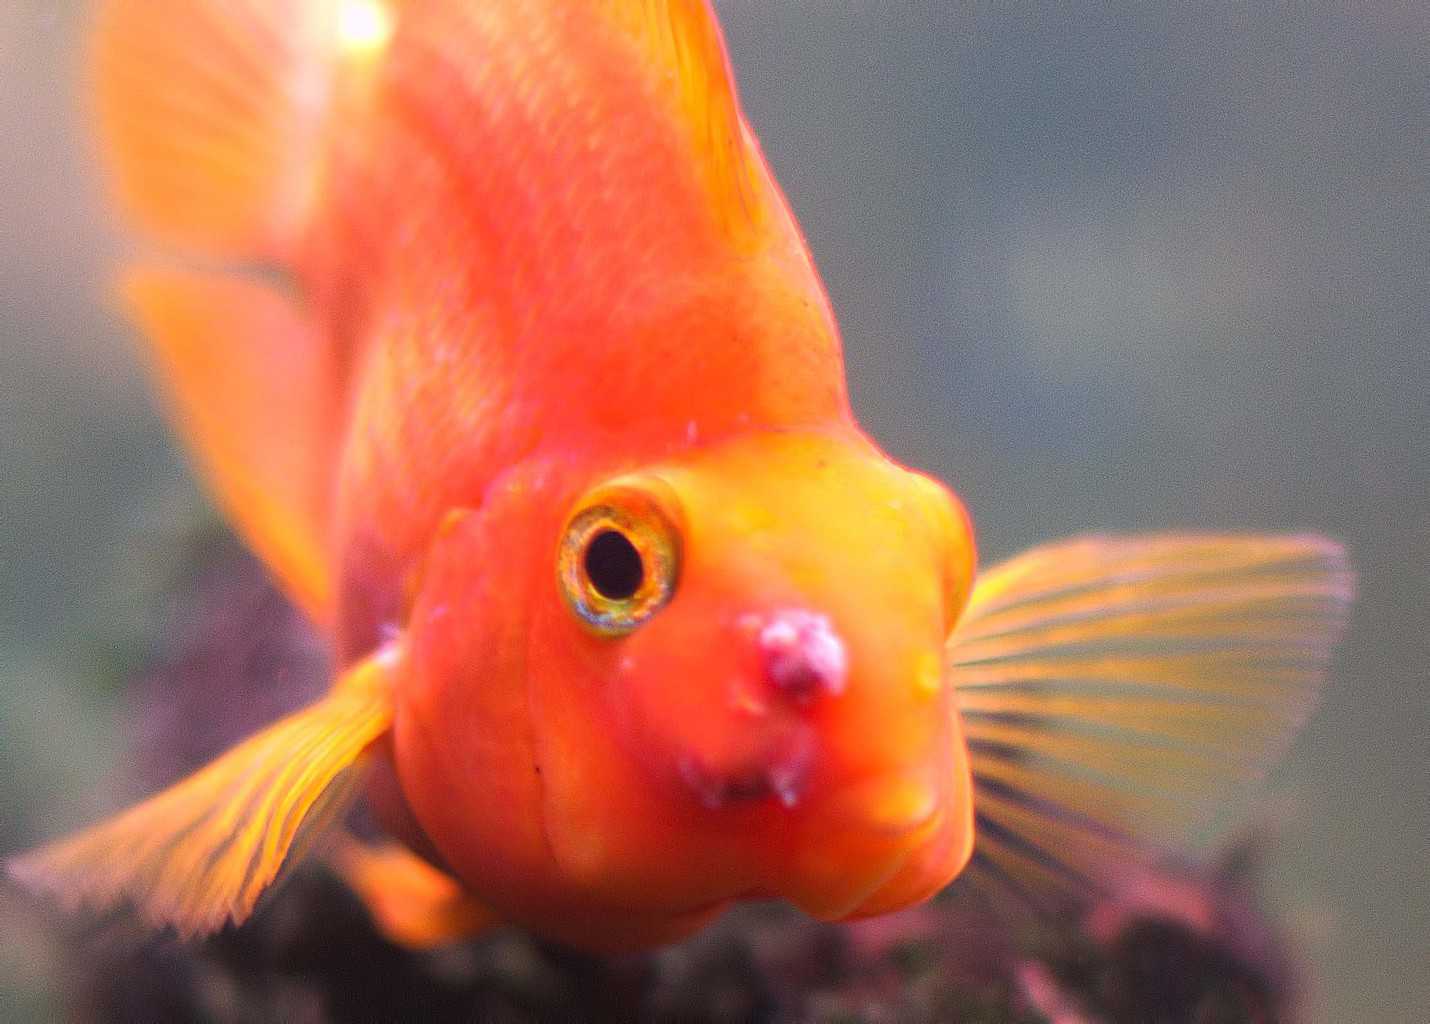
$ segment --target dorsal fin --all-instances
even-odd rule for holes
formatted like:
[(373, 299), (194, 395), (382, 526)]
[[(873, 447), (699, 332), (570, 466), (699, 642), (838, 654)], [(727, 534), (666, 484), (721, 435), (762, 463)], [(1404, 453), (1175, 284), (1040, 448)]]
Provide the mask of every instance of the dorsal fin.
[(602, 5), (614, 22), (627, 32), (637, 48), (640, 62), (668, 80), (667, 94), (678, 119), (684, 124), (716, 210), (727, 229), (738, 236), (760, 229), (769, 213), (763, 182), (765, 174), (753, 134), (746, 129), (719, 26), (707, 0), (602, 0)]

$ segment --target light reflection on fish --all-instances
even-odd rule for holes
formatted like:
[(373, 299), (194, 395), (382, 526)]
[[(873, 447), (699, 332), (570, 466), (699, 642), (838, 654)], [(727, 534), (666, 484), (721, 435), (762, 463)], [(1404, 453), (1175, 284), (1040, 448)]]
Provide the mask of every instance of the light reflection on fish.
[[(1026, 890), (1090, 885), (1135, 848), (1130, 829), (1187, 819), (1269, 761), (1314, 698), (1353, 589), (1341, 548), (1319, 537), (1172, 534), (1053, 543), (976, 576), (972, 524), (951, 490), (890, 460), (851, 418), (836, 324), (803, 240), (740, 112), (718, 29), (704, 2), (613, 0), (545, 3), (205, 0), (179, 5), (110, 0), (94, 29), (95, 109), (117, 199), (153, 255), (124, 269), (121, 292), (147, 338), (178, 427), (234, 525), (331, 640), (341, 666), (328, 697), (258, 734), (185, 781), (101, 825), (12, 861), (15, 875), (74, 904), (134, 903), (151, 921), (196, 935), (245, 918), (274, 879), (326, 833), (330, 857), (396, 940), (430, 946), (506, 920), (590, 949), (636, 948), (680, 939), (740, 899), (780, 898), (829, 920), (886, 913), (931, 897), (968, 867)], [(364, 791), (393, 839), (372, 846), (333, 823)]]

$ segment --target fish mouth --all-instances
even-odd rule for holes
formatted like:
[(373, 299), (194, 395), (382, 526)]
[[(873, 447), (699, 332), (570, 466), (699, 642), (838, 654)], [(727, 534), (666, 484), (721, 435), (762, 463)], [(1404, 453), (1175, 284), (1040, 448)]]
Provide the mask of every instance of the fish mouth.
[(749, 804), (772, 800), (788, 810), (798, 806), (806, 790), (809, 773), (808, 759), (802, 756), (785, 757), (761, 764), (753, 764), (726, 771), (711, 770), (694, 757), (686, 756), (680, 759), (677, 766), (681, 779), (705, 809), (714, 810), (730, 805)]
[(839, 921), (861, 916), (861, 909), (878, 900), (887, 887), (897, 882), (905, 868), (929, 842), (933, 841), (945, 824), (945, 815), (940, 807), (916, 824), (911, 823), (898, 834), (863, 834), (862, 841), (849, 847), (848, 859), (836, 866), (821, 864), (815, 872), (805, 875), (796, 868), (796, 875), (780, 887), (782, 896), (808, 915), (824, 921)]
[(816, 744), (813, 733), (805, 726), (769, 731), (752, 741), (744, 750), (709, 757), (689, 749), (675, 760), (676, 771), (686, 790), (707, 810), (769, 802), (791, 811), (804, 803), (810, 787)]
[(759, 881), (731, 895), (738, 900), (785, 899), (813, 918), (832, 922), (860, 915), (860, 909), (876, 899), (945, 825), (947, 811), (939, 789), (917, 773), (882, 775), (849, 785), (797, 807), (806, 796), (804, 773), (789, 775), (790, 765), (758, 766), (723, 774), (712, 774), (688, 758), (683, 764), (684, 781), (705, 807), (758, 806), (762, 801), (773, 810), (790, 812), (781, 828), (796, 828), (801, 839), (795, 850), (767, 864)]
[[(866, 833), (894, 838), (924, 829), (940, 811), (941, 797), (940, 788), (922, 773), (892, 773), (845, 785), (811, 803), (810, 811), (832, 831)], [(714, 810), (733, 805), (748, 805), (768, 801), (792, 811), (807, 802), (813, 765), (808, 744), (791, 744), (778, 755), (754, 758), (730, 768), (714, 769), (692, 753), (683, 755), (676, 762), (677, 774), (689, 793), (706, 809)]]
[(944, 828), (948, 811), (941, 791), (927, 772), (883, 774), (850, 784), (831, 794), (812, 822), (808, 835), (810, 849), (795, 859), (781, 893), (802, 911), (820, 920), (835, 921), (859, 915), (860, 908), (873, 901)]

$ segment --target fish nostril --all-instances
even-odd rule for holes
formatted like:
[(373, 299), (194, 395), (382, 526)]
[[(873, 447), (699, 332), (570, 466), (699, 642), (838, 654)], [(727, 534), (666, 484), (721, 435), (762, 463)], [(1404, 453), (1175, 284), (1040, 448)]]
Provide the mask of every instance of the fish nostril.
[(826, 616), (796, 609), (779, 612), (769, 617), (759, 632), (757, 640), (765, 680), (774, 689), (800, 702), (807, 702), (823, 696), (836, 696), (844, 691), (847, 671), (847, 655), (842, 641)]

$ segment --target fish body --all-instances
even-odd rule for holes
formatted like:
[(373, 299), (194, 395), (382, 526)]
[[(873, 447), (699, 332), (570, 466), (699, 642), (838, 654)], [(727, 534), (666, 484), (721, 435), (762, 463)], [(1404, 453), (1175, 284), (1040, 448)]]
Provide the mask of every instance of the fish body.
[[(335, 595), (352, 650), (372, 643), (354, 591), (375, 590), (366, 602), (392, 606), (383, 584), (361, 579), (375, 544), (381, 558), (405, 567), (423, 552), (449, 509), (473, 506), (502, 473), (542, 460), (573, 489), (669, 454), (761, 428), (852, 431), (834, 321), (801, 238), (752, 141), (733, 119), (716, 145), (740, 164), (738, 180), (714, 180), (698, 150), (708, 147), (668, 87), (674, 72), (653, 62), (645, 39), (622, 22), (618, 5), (441, 4), (405, 5), (363, 103), (331, 112), (335, 153), (318, 188), (312, 253), (298, 265), (310, 292), (331, 297), (326, 324), (351, 316), (353, 376), (346, 383), (345, 456), (330, 463), (339, 475), (334, 539), (345, 588)], [(698, 21), (681, 36), (694, 49), (710, 27)]]
[[(347, 838), (333, 859), (394, 938), (426, 945), (505, 919), (596, 950), (649, 946), (685, 936), (736, 899), (783, 898), (826, 920), (888, 912), (933, 896), (970, 863), (1015, 884), (1087, 883), (1127, 850), (1148, 789), (1203, 784), (1226, 767), (1217, 745), (1233, 739), (1253, 768), (1318, 685), (1351, 588), (1341, 551), (1321, 538), (1173, 535), (1048, 546), (975, 578), (973, 526), (951, 489), (888, 458), (851, 417), (836, 324), (804, 241), (740, 111), (718, 27), (704, 2), (540, 3), (206, 0), (163, 15), (143, 0), (110, 0), (96, 21), (96, 113), (119, 206), (161, 256), (125, 270), (120, 290), (148, 339), (178, 426), (234, 525), (332, 640), (339, 667), (332, 694), (116, 819), (12, 862), (14, 873), (75, 902), (135, 901), (151, 920), (195, 934), (244, 917), (271, 883), (363, 788), (397, 845), (375, 851)], [(1132, 781), (1127, 794), (1059, 767), (1091, 764)]]

